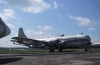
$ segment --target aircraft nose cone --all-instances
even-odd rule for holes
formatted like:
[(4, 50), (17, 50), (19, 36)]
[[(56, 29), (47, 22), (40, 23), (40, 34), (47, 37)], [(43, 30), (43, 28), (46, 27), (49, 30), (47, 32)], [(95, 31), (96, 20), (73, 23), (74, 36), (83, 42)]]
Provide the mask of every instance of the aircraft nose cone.
[(8, 26), (4, 23), (2, 19), (0, 17), (0, 38), (4, 37), (10, 34), (11, 32), (11, 31)]
[(85, 35), (85, 37), (89, 40), (87, 41), (91, 41), (91, 39), (89, 35)]

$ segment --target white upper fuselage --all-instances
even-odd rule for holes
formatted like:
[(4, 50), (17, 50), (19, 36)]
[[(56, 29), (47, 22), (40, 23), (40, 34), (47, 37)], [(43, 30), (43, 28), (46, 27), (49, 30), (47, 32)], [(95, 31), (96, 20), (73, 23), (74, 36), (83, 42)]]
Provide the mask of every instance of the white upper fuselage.
[(83, 34), (78, 34), (80, 35), (74, 35), (68, 36), (56, 37), (49, 38), (37, 39), (38, 40), (48, 42), (49, 41), (58, 40), (56, 39), (64, 40), (71, 39), (69, 40), (74, 39), (78, 39), (76, 40), (80, 39), (84, 39), (82, 38), (87, 39), (91, 38), (87, 35)]

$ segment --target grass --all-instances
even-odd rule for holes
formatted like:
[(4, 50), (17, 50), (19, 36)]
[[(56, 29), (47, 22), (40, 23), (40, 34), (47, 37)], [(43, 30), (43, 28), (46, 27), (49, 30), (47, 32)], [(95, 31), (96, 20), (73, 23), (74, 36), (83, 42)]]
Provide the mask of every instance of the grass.
[[(42, 52), (45, 53), (50, 51), (47, 49), (37, 49), (25, 50), (13, 50), (9, 49), (11, 50), (0, 50), (0, 53), (29, 53), (38, 52)], [(83, 49), (63, 49), (63, 52), (83, 52), (85, 50)], [(91, 50), (100, 50), (100, 48), (94, 48)], [(55, 52), (59, 52), (59, 50), (57, 49), (55, 49)]]
[[(49, 52), (49, 50), (47, 49), (35, 49), (31, 50), (0, 50), (0, 53), (25, 53), (38, 52)], [(70, 49), (63, 49), (64, 52), (71, 52), (78, 51), (82, 51), (82, 48), (81, 50), (79, 49), (72, 49), (74, 50)], [(55, 49), (55, 52), (59, 52), (59, 50), (57, 49)]]
[(28, 53), (31, 52), (29, 53), (34, 52), (50, 52), (47, 50), (43, 50), (37, 49), (39, 50), (0, 50), (0, 53)]

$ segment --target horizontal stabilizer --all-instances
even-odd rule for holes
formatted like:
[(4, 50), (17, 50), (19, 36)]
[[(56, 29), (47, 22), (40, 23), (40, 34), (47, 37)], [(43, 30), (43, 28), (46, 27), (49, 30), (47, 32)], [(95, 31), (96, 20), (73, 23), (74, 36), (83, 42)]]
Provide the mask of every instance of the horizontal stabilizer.
[[(27, 38), (13, 37), (12, 39), (14, 39), (14, 40), (18, 40), (18, 41), (26, 41), (26, 42), (40, 42), (41, 41), (35, 40), (35, 39), (27, 39)], [(42, 42), (42, 41), (41, 42)]]

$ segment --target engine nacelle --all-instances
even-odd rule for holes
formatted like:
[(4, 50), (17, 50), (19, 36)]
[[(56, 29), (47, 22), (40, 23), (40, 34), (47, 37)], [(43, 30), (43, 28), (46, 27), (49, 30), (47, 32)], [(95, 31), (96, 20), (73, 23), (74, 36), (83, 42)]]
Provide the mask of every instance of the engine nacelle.
[(55, 45), (59, 44), (59, 40), (57, 39), (58, 40), (53, 40), (48, 42), (49, 45)]

